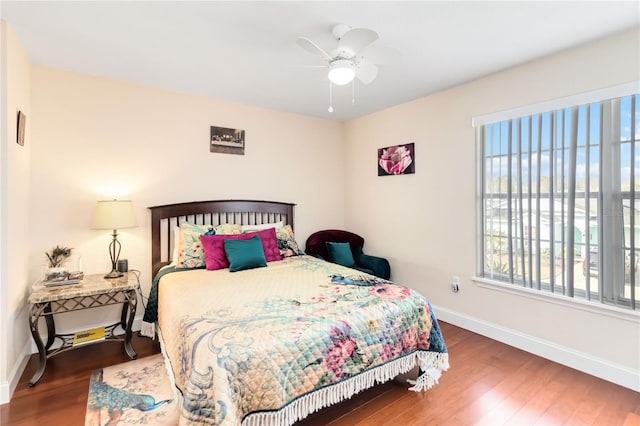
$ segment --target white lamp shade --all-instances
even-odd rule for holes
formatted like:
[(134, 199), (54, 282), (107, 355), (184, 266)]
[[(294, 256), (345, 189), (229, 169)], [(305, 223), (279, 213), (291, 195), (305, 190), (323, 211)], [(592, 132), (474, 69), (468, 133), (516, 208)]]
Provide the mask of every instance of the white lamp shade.
[(131, 200), (112, 200), (110, 201), (98, 201), (96, 207), (93, 218), (92, 225), (92, 229), (117, 229), (137, 227), (137, 223)]
[(328, 75), (329, 80), (333, 83), (337, 85), (345, 85), (349, 83), (354, 79), (355, 75), (355, 71), (352, 62), (348, 60), (336, 60), (331, 63)]

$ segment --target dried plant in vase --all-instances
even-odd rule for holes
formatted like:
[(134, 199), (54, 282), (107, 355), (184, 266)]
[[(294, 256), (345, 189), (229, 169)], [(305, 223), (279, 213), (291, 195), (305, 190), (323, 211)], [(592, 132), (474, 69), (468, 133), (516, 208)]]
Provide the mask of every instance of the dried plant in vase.
[(60, 247), (58, 245), (49, 252), (45, 252), (48, 260), (48, 268), (46, 274), (46, 281), (59, 281), (67, 279), (69, 273), (61, 266), (67, 259), (71, 255), (72, 249), (67, 247)]

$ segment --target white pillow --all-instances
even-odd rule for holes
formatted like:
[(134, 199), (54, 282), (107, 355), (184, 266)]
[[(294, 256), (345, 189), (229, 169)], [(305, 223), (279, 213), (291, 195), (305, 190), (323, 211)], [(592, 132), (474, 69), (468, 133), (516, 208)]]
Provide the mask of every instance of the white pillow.
[(171, 261), (171, 265), (177, 265), (178, 261), (180, 246), (179, 248), (180, 238), (180, 226), (175, 226), (174, 229), (173, 251), (173, 253)]
[(284, 222), (282, 221), (278, 221), (280, 222), (273, 223), (254, 225), (242, 225), (242, 231), (243, 233), (247, 232), (258, 231), (271, 228), (280, 228), (284, 226)]

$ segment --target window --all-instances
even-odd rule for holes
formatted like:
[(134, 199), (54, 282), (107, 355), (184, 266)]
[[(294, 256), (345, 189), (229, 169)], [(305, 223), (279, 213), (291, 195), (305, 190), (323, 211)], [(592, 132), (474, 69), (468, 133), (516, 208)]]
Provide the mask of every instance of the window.
[(640, 310), (640, 95), (631, 95), (599, 102), (586, 103), (550, 111), (485, 123), (478, 127), (480, 167), (480, 219), (481, 233), (479, 267), (481, 277), (531, 289), (634, 310)]

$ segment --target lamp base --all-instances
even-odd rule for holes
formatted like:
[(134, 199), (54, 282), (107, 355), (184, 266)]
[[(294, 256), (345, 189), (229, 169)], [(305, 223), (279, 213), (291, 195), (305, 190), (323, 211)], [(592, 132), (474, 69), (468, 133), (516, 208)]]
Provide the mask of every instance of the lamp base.
[(108, 279), (113, 278), (118, 278), (124, 276), (124, 274), (114, 269), (113, 270), (104, 276), (104, 278)]

